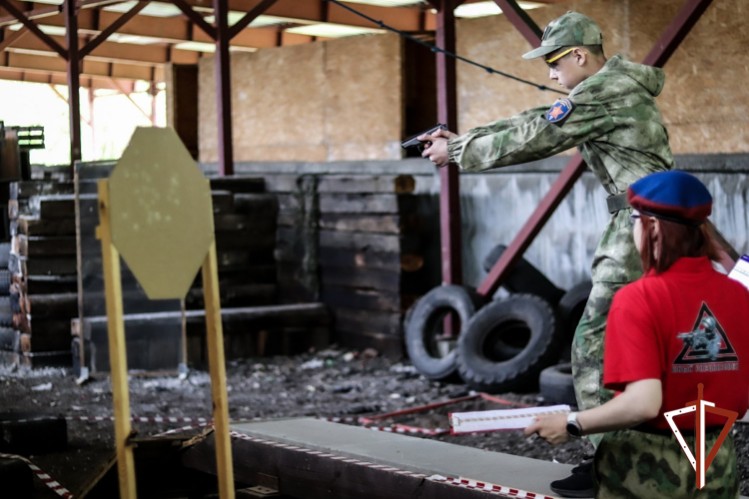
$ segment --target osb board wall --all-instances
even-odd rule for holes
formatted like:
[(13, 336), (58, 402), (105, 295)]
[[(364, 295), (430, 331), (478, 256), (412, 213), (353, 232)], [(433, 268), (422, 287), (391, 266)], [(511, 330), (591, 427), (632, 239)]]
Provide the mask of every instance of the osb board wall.
[[(396, 159), (401, 157), (399, 142), (403, 126), (401, 64), (402, 41), (396, 34), (352, 38), (258, 51), (254, 53), (233, 53), (231, 68), (232, 94), (232, 119), (235, 161), (330, 161), (341, 160)], [(213, 57), (201, 59), (199, 71), (200, 162), (217, 161), (217, 123), (214, 69)]]
[[(744, 0), (722, 0), (711, 5), (665, 66), (666, 86), (657, 101), (669, 130), (673, 150), (675, 154), (749, 152), (749, 87), (743, 83), (749, 78), (749, 64), (745, 64), (745, 49), (749, 42), (749, 32), (744, 26), (749, 10), (749, 3)], [(604, 44), (607, 55), (621, 53), (633, 61), (640, 61), (646, 56), (682, 6), (685, 0), (576, 0), (529, 11), (530, 15), (540, 27), (570, 9), (587, 14), (598, 21), (604, 33)], [(458, 63), (459, 131), (464, 132), (473, 127), (511, 115), (533, 106), (550, 104), (560, 95), (544, 91)], [(559, 88), (548, 77), (548, 71), (542, 62), (522, 60), (520, 55), (532, 47), (502, 16), (459, 21), (457, 29), (457, 51), (471, 59), (537, 83)]]
[[(401, 42), (395, 33), (352, 38), (259, 51), (252, 54), (232, 53), (232, 89), (234, 156), (236, 161), (321, 161), (401, 158), (398, 142), (403, 131), (402, 62)], [(658, 101), (670, 133), (672, 146), (675, 154), (749, 153), (749, 64), (745, 63), (749, 34), (744, 25), (749, 11), (747, 0), (715, 0), (665, 66), (666, 86)], [(594, 17), (602, 26), (607, 55), (621, 53), (635, 62), (644, 59), (686, 0), (569, 0), (528, 12), (540, 27), (571, 8)], [(540, 90), (457, 62), (459, 132), (537, 106), (550, 104), (561, 95)], [(552, 88), (559, 88), (548, 77), (548, 71), (541, 61), (525, 61), (519, 56), (532, 47), (502, 15), (457, 21), (457, 53), (484, 64)], [(206, 163), (217, 161), (216, 110), (213, 57), (206, 57), (200, 63), (200, 161)]]

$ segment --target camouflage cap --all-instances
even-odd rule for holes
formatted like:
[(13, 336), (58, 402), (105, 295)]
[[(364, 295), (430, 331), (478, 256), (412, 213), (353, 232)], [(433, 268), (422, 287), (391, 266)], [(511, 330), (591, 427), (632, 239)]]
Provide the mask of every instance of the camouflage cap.
[(567, 13), (549, 23), (545, 28), (540, 46), (522, 55), (525, 60), (545, 56), (563, 47), (594, 45), (602, 45), (602, 33), (595, 21), (585, 15), (570, 10)]

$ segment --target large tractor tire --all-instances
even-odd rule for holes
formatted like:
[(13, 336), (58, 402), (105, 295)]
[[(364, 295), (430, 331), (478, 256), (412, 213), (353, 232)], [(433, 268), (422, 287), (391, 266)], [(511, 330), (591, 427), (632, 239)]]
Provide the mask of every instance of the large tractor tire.
[(540, 374), (539, 379), (539, 391), (545, 403), (549, 405), (558, 404), (566, 404), (576, 408), (577, 404), (573, 382), (571, 366), (569, 363), (562, 363), (545, 368)]
[[(405, 336), (406, 348), (410, 359), (416, 369), (427, 378), (435, 380), (448, 380), (456, 376), (457, 370), (455, 347), (458, 337), (462, 335), (469, 320), (476, 310), (478, 296), (471, 290), (465, 287), (454, 285), (445, 285), (433, 289), (418, 300), (407, 314), (405, 325)], [(445, 318), (454, 313), (458, 316), (461, 329), (448, 336), (444, 331)]]
[(592, 286), (591, 281), (583, 281), (569, 289), (559, 301), (556, 308), (559, 321), (560, 334), (562, 338), (562, 344), (560, 350), (559, 361), (563, 363), (570, 362), (571, 358), (571, 347), (575, 331), (585, 309)]
[(541, 371), (553, 363), (558, 355), (558, 349), (560, 340), (555, 313), (551, 306), (541, 298), (533, 295), (517, 294), (502, 300), (496, 300), (484, 307), (471, 318), (464, 333), (459, 337), (457, 361), (459, 373), (465, 382), (474, 389), (491, 393), (514, 391), (519, 392), (531, 391), (538, 387), (538, 377)]
[[(543, 298), (552, 305), (556, 305), (564, 294), (564, 290), (560, 289), (555, 285), (539, 270), (529, 262), (522, 257), (515, 265), (502, 283), (502, 287), (511, 293), (533, 294)], [(485, 258), (483, 262), (483, 269), (488, 273), (506, 250), (508, 246), (500, 244), (493, 248)]]

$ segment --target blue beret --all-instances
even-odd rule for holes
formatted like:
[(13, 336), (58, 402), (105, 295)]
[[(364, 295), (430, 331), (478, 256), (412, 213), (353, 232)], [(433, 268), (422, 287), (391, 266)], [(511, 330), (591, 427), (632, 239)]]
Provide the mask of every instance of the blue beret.
[(630, 205), (639, 211), (652, 216), (690, 225), (697, 225), (705, 221), (711, 213), (712, 205), (712, 197), (703, 183), (693, 175), (682, 171), (673, 170), (662, 172), (657, 172), (646, 176), (633, 183), (627, 190), (627, 198)]

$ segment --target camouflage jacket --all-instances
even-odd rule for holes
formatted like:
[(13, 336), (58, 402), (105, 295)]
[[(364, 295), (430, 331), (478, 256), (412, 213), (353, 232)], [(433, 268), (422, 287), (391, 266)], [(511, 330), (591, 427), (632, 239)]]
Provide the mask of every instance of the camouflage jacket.
[(673, 159), (668, 140), (668, 135), (654, 100), (663, 88), (664, 76), (661, 69), (630, 62), (617, 55), (608, 60), (602, 69), (576, 86), (568, 97), (575, 107), (564, 121), (551, 123), (546, 116), (547, 107), (539, 107), (470, 131), (448, 142), (449, 159), (466, 171), (478, 171), (546, 158), (576, 146), (607, 192), (614, 194), (624, 192), (629, 184), (648, 173), (672, 168)]
[[(479, 171), (546, 158), (575, 146), (609, 194), (623, 193), (631, 183), (649, 173), (673, 168), (673, 158), (668, 141), (668, 134), (654, 100), (663, 88), (664, 75), (661, 69), (630, 62), (615, 55), (599, 71), (576, 86), (568, 97), (574, 106), (564, 119), (553, 124), (546, 116), (549, 107), (539, 107), (470, 131), (448, 142), (449, 158), (466, 171)], [(593, 259), (593, 282), (627, 283), (641, 274), (639, 258), (633, 243), (627, 209), (612, 216), (600, 240)]]

